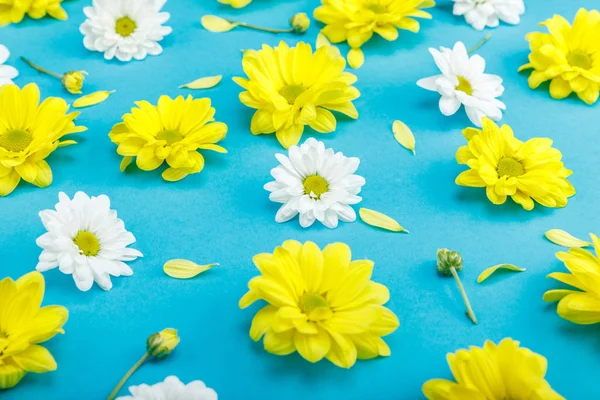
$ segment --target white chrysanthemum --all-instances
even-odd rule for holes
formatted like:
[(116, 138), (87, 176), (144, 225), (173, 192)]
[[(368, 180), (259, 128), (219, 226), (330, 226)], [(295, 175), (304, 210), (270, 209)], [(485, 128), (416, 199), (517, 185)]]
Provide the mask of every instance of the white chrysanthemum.
[(217, 394), (212, 388), (207, 388), (205, 384), (200, 380), (193, 381), (186, 385), (179, 380), (176, 376), (169, 376), (162, 382), (152, 385), (143, 384), (138, 386), (132, 386), (128, 388), (132, 396), (121, 396), (116, 400), (218, 400)]
[(441, 47), (439, 51), (433, 48), (429, 50), (442, 74), (418, 80), (417, 85), (425, 89), (438, 92), (442, 96), (439, 102), (440, 111), (447, 116), (455, 114), (462, 104), (465, 108), (467, 114), (472, 123), (481, 128), (481, 119), (485, 116), (496, 121), (502, 119), (502, 110), (506, 109), (505, 104), (497, 99), (505, 91), (500, 76), (485, 73), (485, 60), (479, 55), (469, 56), (463, 42), (457, 42), (452, 49)]
[(464, 15), (466, 22), (472, 26), (475, 30), (482, 30), (486, 27), (497, 27), (500, 21), (510, 24), (517, 25), (520, 21), (520, 16), (525, 13), (525, 8), (523, 0), (453, 0), (455, 3), (453, 9), (453, 15)]
[(167, 0), (93, 0), (93, 7), (85, 7), (84, 12), (88, 19), (80, 27), (80, 31), (84, 36), (84, 45), (88, 50), (103, 52), (105, 58), (109, 60), (115, 57), (121, 61), (129, 61), (133, 58), (140, 60), (144, 59), (148, 54), (157, 55), (162, 52), (162, 48), (158, 42), (173, 31), (169, 26), (162, 26), (170, 17), (169, 13), (160, 11)]
[(89, 290), (95, 281), (103, 290), (109, 290), (113, 287), (110, 276), (129, 276), (134, 273), (124, 261), (131, 261), (138, 257), (142, 257), (142, 253), (127, 246), (135, 242), (133, 234), (127, 231), (122, 220), (118, 218), (116, 211), (110, 209), (110, 199), (105, 195), (91, 198), (83, 192), (77, 192), (72, 201), (66, 194), (61, 192), (54, 210), (44, 210), (39, 213), (43, 224), (48, 232), (39, 237), (36, 242), (43, 250), (39, 257), (39, 262), (36, 269), (42, 272), (58, 267), (62, 273), (71, 274), (78, 288), (83, 291)]
[(16, 78), (18, 75), (18, 70), (12, 66), (2, 65), (9, 59), (10, 53), (7, 47), (1, 44), (0, 45), (0, 86), (7, 84), (11, 84), (13, 83), (12, 79)]
[(289, 155), (277, 154), (276, 157), (281, 164), (270, 171), (275, 181), (267, 183), (264, 188), (271, 192), (269, 199), (283, 204), (276, 214), (276, 222), (281, 223), (289, 220), (300, 214), (299, 220), (302, 227), (310, 227), (316, 219), (329, 228), (335, 228), (338, 224), (338, 219), (348, 223), (356, 220), (356, 213), (350, 205), (359, 203), (362, 199), (358, 195), (366, 180), (362, 177), (354, 174), (360, 163), (359, 158), (347, 158), (340, 152), (334, 153), (333, 149), (325, 149), (324, 143), (309, 137), (302, 146), (293, 146), (289, 148)]

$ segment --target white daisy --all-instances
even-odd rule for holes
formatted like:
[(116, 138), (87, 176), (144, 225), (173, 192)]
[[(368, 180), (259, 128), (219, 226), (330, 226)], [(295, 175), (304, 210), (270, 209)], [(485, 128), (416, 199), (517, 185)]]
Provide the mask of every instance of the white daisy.
[(115, 57), (121, 61), (129, 61), (133, 58), (140, 61), (148, 55), (158, 55), (163, 51), (158, 42), (173, 31), (170, 27), (161, 25), (170, 19), (170, 13), (160, 11), (167, 0), (93, 0), (93, 7), (85, 7), (84, 12), (88, 19), (80, 27), (80, 31), (84, 36), (84, 45), (88, 50), (103, 52), (105, 58), (109, 60)]
[(505, 104), (497, 99), (505, 91), (500, 76), (484, 73), (485, 61), (480, 55), (469, 56), (463, 42), (457, 42), (452, 49), (441, 47), (439, 51), (430, 47), (429, 50), (442, 74), (422, 79), (417, 82), (420, 87), (432, 91), (436, 91), (442, 96), (439, 102), (440, 111), (447, 116), (455, 114), (462, 104), (465, 108), (467, 115), (474, 125), (481, 127), (481, 119), (485, 116), (496, 121), (502, 119), (502, 110), (506, 110)]
[(464, 15), (466, 22), (472, 26), (475, 30), (482, 30), (486, 27), (497, 27), (500, 21), (510, 24), (517, 25), (520, 21), (520, 16), (525, 13), (525, 8), (523, 0), (453, 0), (455, 3), (453, 9), (453, 15)]
[(19, 74), (17, 69), (11, 66), (3, 65), (8, 59), (10, 55), (10, 53), (7, 47), (1, 44), (0, 45), (0, 86), (7, 84), (11, 84), (13, 83), (12, 79), (16, 78)]
[(338, 224), (338, 219), (348, 223), (356, 220), (356, 213), (349, 205), (359, 203), (362, 199), (358, 195), (366, 180), (362, 177), (354, 174), (360, 163), (359, 158), (347, 158), (340, 152), (334, 154), (333, 149), (325, 149), (324, 143), (309, 137), (302, 146), (290, 146), (288, 158), (282, 154), (275, 154), (281, 164), (270, 171), (275, 181), (267, 183), (264, 188), (270, 192), (269, 200), (283, 204), (276, 214), (275, 220), (279, 223), (286, 222), (299, 214), (300, 225), (305, 228), (311, 226), (316, 219), (329, 228), (335, 228)]
[(123, 261), (131, 261), (138, 257), (142, 257), (142, 252), (126, 247), (135, 242), (135, 237), (125, 229), (123, 221), (117, 217), (116, 211), (110, 209), (110, 199), (105, 195), (91, 198), (83, 192), (77, 192), (72, 201), (66, 194), (61, 192), (54, 210), (43, 210), (39, 214), (43, 224), (48, 232), (39, 237), (36, 242), (43, 250), (39, 257), (39, 262), (36, 269), (42, 272), (58, 267), (62, 273), (72, 275), (76, 285), (81, 291), (87, 291), (92, 287), (94, 280), (103, 290), (109, 290), (113, 287), (110, 276), (130, 276), (134, 272)]
[(212, 388), (207, 388), (205, 384), (200, 380), (193, 381), (186, 385), (179, 380), (176, 376), (169, 376), (162, 382), (152, 385), (143, 384), (138, 386), (132, 386), (128, 388), (132, 396), (122, 396), (117, 398), (117, 400), (218, 400), (217, 394)]

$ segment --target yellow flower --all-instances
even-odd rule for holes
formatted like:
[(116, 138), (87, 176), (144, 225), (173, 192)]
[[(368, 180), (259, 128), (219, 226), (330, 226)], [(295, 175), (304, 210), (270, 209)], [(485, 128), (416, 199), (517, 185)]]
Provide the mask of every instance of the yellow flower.
[(172, 328), (167, 328), (159, 332), (151, 335), (147, 340), (147, 352), (154, 357), (158, 359), (162, 359), (168, 356), (175, 348), (179, 344), (180, 340), (177, 330)]
[(235, 8), (242, 8), (246, 6), (252, 2), (252, 0), (218, 0), (219, 2), (220, 3), (229, 5)]
[(581, 248), (572, 248), (567, 252), (556, 252), (556, 257), (563, 262), (570, 273), (555, 272), (548, 275), (549, 277), (576, 288), (582, 291), (563, 289), (548, 290), (544, 295), (544, 300), (550, 302), (558, 301), (557, 313), (563, 318), (577, 324), (593, 324), (600, 323), (600, 258), (600, 241), (594, 234), (590, 234), (596, 255), (589, 251)]
[(59, 20), (67, 20), (68, 16), (65, 10), (61, 6), (62, 0), (32, 0), (30, 6), (28, 10), (28, 14), (31, 18), (38, 19), (42, 18), (47, 15)]
[(290, 24), (296, 33), (303, 33), (307, 31), (310, 25), (310, 20), (307, 15), (306, 13), (296, 13), (290, 20)]
[(390, 350), (382, 337), (395, 331), (400, 323), (393, 312), (383, 306), (389, 299), (389, 290), (384, 286), (370, 280), (374, 262), (367, 260), (351, 261), (350, 247), (342, 243), (329, 244), (322, 252), (313, 242), (307, 242), (303, 245), (296, 241), (286, 241), (271, 254), (258, 254), (252, 259), (262, 275), (249, 280), (249, 290), (240, 301), (240, 308), (246, 308), (259, 299), (270, 303), (257, 312), (252, 322), (250, 337), (256, 342), (264, 336), (264, 349), (276, 355), (286, 355), (297, 351), (304, 358), (313, 363), (325, 358), (341, 368), (351, 368), (357, 359), (366, 359), (390, 355)]
[(448, 363), (456, 382), (443, 379), (433, 379), (426, 382), (423, 386), (423, 392), (428, 400), (489, 400), (512, 399), (549, 400), (565, 400), (562, 396), (555, 392), (544, 378), (547, 370), (547, 362), (546, 358), (527, 349), (519, 346), (519, 342), (506, 337), (497, 345), (490, 341), (486, 341), (483, 348), (471, 346), (469, 350), (462, 349), (447, 355)]
[(8, 277), (0, 281), (0, 389), (6, 389), (15, 386), (28, 372), (41, 373), (55, 370), (57, 366), (55, 361), (50, 352), (39, 344), (50, 339), (59, 333), (64, 333), (62, 328), (68, 318), (68, 312), (66, 308), (61, 306), (50, 306), (40, 307), (44, 294), (45, 283), (42, 275), (38, 272), (31, 272), (19, 278), (16, 282)]
[(349, 65), (353, 68), (359, 68), (364, 63), (364, 56), (360, 48), (365, 43), (370, 40), (374, 32), (390, 42), (398, 39), (398, 29), (408, 30), (415, 33), (419, 31), (420, 23), (413, 18), (423, 18), (430, 19), (431, 15), (421, 9), (435, 6), (435, 2), (431, 0), (322, 0), (322, 5), (315, 10), (314, 17), (326, 25), (321, 32), (333, 43), (338, 43), (347, 41), (351, 49), (348, 55)]
[(562, 99), (575, 92), (579, 98), (588, 104), (592, 104), (596, 102), (599, 96), (600, 84), (600, 59), (598, 55), (600, 48), (600, 12), (594, 10), (590, 11), (579, 9), (572, 26), (563, 16), (557, 15), (540, 24), (547, 27), (549, 33), (533, 32), (525, 36), (530, 43), (531, 52), (529, 56), (529, 63), (522, 66), (519, 71), (526, 69), (533, 69), (528, 81), (530, 88), (535, 89), (543, 82), (550, 80), (550, 95), (556, 99)]
[(72, 71), (64, 74), (61, 79), (62, 84), (64, 88), (68, 91), (73, 94), (80, 94), (83, 92), (81, 91), (85, 79), (84, 75), (88, 75), (86, 71)]
[(155, 170), (166, 161), (169, 167), (162, 173), (163, 180), (178, 181), (190, 174), (198, 173), (204, 168), (204, 159), (198, 150), (210, 150), (222, 153), (228, 152), (216, 143), (226, 137), (228, 126), (221, 122), (214, 122), (215, 111), (209, 98), (193, 99), (191, 95), (184, 99), (182, 95), (173, 100), (167, 96), (160, 96), (157, 107), (145, 101), (136, 102), (137, 108), (133, 108), (130, 114), (125, 114), (122, 122), (115, 125), (109, 135), (112, 141), (118, 145), (117, 153), (124, 156), (121, 166), (121, 170), (125, 169), (135, 157), (137, 166), (144, 171)]
[(319, 132), (326, 133), (334, 131), (336, 127), (336, 118), (330, 110), (339, 112), (355, 119), (359, 116), (352, 102), (361, 95), (352, 85), (357, 80), (356, 76), (344, 71), (345, 61), (336, 48), (331, 46), (323, 46), (313, 53), (310, 45), (300, 42), (296, 47), (290, 48), (282, 41), (278, 47), (272, 48), (264, 44), (260, 51), (249, 50), (245, 52), (242, 63), (244, 71), (250, 79), (234, 78), (235, 82), (247, 91), (240, 93), (240, 101), (248, 107), (257, 109), (252, 119), (250, 128), (253, 135), (275, 133), (280, 144), (286, 148), (298, 144), (306, 125)]
[(63, 99), (52, 97), (48, 98), (39, 105), (40, 95), (38, 86), (34, 84), (29, 84), (21, 89), (15, 85), (5, 85), (0, 88), (0, 196), (5, 196), (11, 193), (22, 179), (39, 187), (48, 187), (52, 181), (52, 172), (45, 158), (59, 147), (77, 143), (71, 140), (59, 141), (64, 135), (85, 131), (85, 127), (75, 125), (74, 120), (79, 113), (75, 112), (67, 114), (69, 106)]
[(31, 0), (3, 0), (0, 6), (0, 26), (4, 26), (11, 23), (17, 23), (21, 22), (28, 10), (30, 6)]
[(457, 163), (469, 165), (470, 169), (461, 173), (456, 179), (456, 184), (463, 186), (478, 187), (485, 187), (488, 199), (495, 204), (503, 204), (509, 196), (526, 210), (533, 210), (534, 200), (541, 205), (554, 208), (567, 206), (568, 198), (575, 194), (575, 189), (566, 178), (573, 172), (565, 168), (561, 160), (562, 155), (559, 150), (552, 148), (552, 140), (547, 138), (533, 138), (525, 142), (516, 139), (510, 127), (504, 124), (500, 129), (492, 120), (485, 117), (482, 120), (483, 129), (467, 128), (462, 132), (469, 144), (459, 148), (456, 155)]

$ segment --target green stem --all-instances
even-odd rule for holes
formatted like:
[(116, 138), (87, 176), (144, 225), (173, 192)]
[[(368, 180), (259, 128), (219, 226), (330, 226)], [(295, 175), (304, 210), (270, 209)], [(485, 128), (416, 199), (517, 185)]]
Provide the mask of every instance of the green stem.
[(108, 397), (107, 400), (113, 400), (123, 386), (136, 370), (147, 360), (151, 353), (146, 352), (134, 365), (121, 379), (117, 385)]
[(472, 48), (468, 50), (468, 54), (471, 54), (477, 50), (485, 44), (491, 37), (491, 33), (488, 33), (484, 38), (473, 47)]
[(25, 63), (39, 72), (44, 73), (62, 80), (62, 75), (57, 74), (44, 68), (43, 68), (29, 60), (24, 57), (20, 57)]
[(293, 33), (294, 29), (293, 28), (287, 29), (277, 29), (265, 28), (254, 25), (249, 24), (242, 22), (238, 22), (229, 20), (227, 21), (238, 26), (244, 27), (250, 29), (261, 31), (278, 34), (279, 33)]
[(466, 315), (471, 319), (471, 321), (475, 324), (477, 324), (477, 320), (474, 313), (468, 298), (465, 290), (460, 279), (456, 270), (455, 267), (451, 267), (450, 270), (453, 276), (456, 281), (462, 296), (467, 309)]

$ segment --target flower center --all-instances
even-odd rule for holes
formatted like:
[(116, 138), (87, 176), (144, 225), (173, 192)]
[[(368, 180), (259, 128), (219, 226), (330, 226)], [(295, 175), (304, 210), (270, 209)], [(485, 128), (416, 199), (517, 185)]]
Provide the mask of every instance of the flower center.
[(0, 147), (12, 152), (20, 152), (26, 149), (33, 139), (33, 135), (29, 131), (20, 129), (13, 129), (15, 130), (10, 130), (0, 135)]
[(307, 315), (309, 321), (313, 321), (313, 322), (325, 320), (330, 318), (334, 314), (330, 308), (326, 299), (320, 295), (315, 293), (305, 293), (300, 297), (298, 305), (302, 312)]
[(591, 57), (587, 54), (580, 52), (574, 51), (576, 52), (570, 52), (567, 56), (567, 60), (571, 66), (575, 66), (587, 70), (591, 69), (593, 66), (593, 61)]
[(163, 140), (167, 142), (167, 145), (170, 145), (183, 139), (183, 135), (178, 131), (174, 130), (164, 130), (160, 132), (159, 132), (156, 137), (157, 140)]
[(468, 95), (472, 95), (473, 91), (472, 86), (469, 81), (465, 78), (461, 76), (457, 76), (459, 82), (455, 89), (459, 91), (461, 91), (467, 94)]
[(120, 18), (116, 22), (115, 29), (117, 33), (123, 37), (127, 37), (131, 35), (135, 31), (137, 26), (135, 22), (130, 17), (125, 16)]
[(73, 238), (73, 242), (77, 245), (81, 252), (86, 256), (95, 256), (99, 253), (100, 249), (100, 243), (97, 237), (92, 233), (88, 231), (79, 231), (75, 237)]
[(328, 183), (322, 176), (316, 175), (309, 175), (303, 182), (304, 189), (304, 193), (312, 197), (314, 196), (316, 199), (320, 199), (321, 195), (329, 191), (329, 187)]
[(302, 86), (300, 85), (288, 85), (283, 87), (283, 88), (279, 90), (279, 94), (285, 98), (287, 100), (288, 104), (293, 105), (298, 97), (304, 92), (307, 90)]
[(517, 177), (522, 175), (526, 172), (521, 162), (510, 157), (502, 157), (498, 163), (497, 172), (499, 177), (507, 176), (512, 177)]

